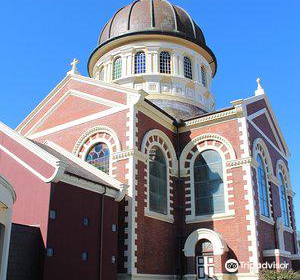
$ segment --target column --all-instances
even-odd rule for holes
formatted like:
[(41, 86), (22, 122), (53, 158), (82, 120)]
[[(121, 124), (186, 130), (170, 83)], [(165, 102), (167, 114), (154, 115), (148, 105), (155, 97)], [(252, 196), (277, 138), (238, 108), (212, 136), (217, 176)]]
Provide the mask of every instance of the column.
[(179, 55), (178, 53), (174, 53), (173, 58), (173, 70), (174, 76), (178, 76), (179, 74)]
[(6, 280), (7, 270), (9, 251), (10, 240), (11, 230), (11, 226), (12, 210), (10, 209), (3, 209), (5, 210), (0, 210), (2, 213), (1, 212), (2, 217), (4, 214), (5, 221), (3, 230), (5, 231), (1, 234), (3, 234), (2, 239), (3, 244), (1, 249), (2, 249), (2, 252), (0, 252), (0, 280)]
[(150, 63), (148, 70), (149, 69), (151, 74), (158, 74), (159, 72), (159, 47), (148, 47), (148, 59), (147, 63), (151, 62)]
[(181, 54), (180, 53), (178, 57), (179, 63), (178, 61), (179, 66), (179, 70), (178, 73), (179, 71), (179, 76), (183, 77), (184, 75), (184, 56)]

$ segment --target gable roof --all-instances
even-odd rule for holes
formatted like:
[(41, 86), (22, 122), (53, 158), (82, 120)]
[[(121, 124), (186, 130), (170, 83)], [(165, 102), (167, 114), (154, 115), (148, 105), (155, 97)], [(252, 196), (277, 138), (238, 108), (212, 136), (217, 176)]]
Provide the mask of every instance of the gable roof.
[[(89, 190), (93, 191), (97, 190), (94, 185), (99, 186), (99, 191), (102, 187), (112, 190), (106, 194), (112, 196), (119, 201), (123, 198), (128, 186), (111, 177), (107, 174), (90, 165), (59, 146), (50, 142), (40, 143), (26, 138), (0, 122), (0, 137), (1, 133), (11, 141), (2, 141), (0, 149), (26, 168), (30, 172), (42, 180), (46, 183), (64, 181), (69, 181), (70, 177), (76, 177), (79, 181), (73, 180), (69, 183), (75, 182), (77, 186), (85, 185), (86, 189), (90, 189), (88, 183), (92, 183), (93, 187)], [(20, 158), (22, 153), (18, 154), (9, 147), (10, 142), (17, 144), (21, 149), (27, 152), (26, 157)], [(49, 168), (51, 176), (49, 178), (49, 171), (46, 176), (43, 172), (43, 169), (38, 170), (37, 166), (46, 163)], [(39, 160), (34, 166), (33, 161)], [(86, 185), (83, 181), (87, 183)]]
[[(256, 112), (247, 113), (247, 118), (250, 122), (256, 129), (260, 130), (255, 123), (255, 119), (263, 115), (264, 115), (268, 122), (273, 134), (275, 139), (275, 143), (266, 136), (267, 140), (271, 142), (275, 146), (279, 149), (284, 157), (288, 158), (290, 154), (289, 151), (286, 141), (282, 132), (279, 125), (278, 121), (272, 108), (266, 93), (259, 95), (248, 98), (244, 100), (246, 106), (249, 105), (253, 104), (256, 102), (264, 100), (263, 101), (265, 102), (266, 106), (255, 111)], [(264, 134), (261, 130), (260, 132)]]

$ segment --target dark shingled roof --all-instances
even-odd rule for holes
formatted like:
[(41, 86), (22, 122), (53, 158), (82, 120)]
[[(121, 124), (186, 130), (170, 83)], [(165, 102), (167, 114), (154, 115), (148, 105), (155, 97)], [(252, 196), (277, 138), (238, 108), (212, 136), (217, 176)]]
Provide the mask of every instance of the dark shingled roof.
[(84, 179), (91, 182), (117, 190), (118, 189), (113, 186), (112, 186), (102, 179), (87, 170), (83, 168), (78, 164), (60, 153), (54, 149), (44, 144), (31, 140), (34, 143), (38, 146), (58, 159), (63, 162), (67, 164), (66, 168), (65, 173), (68, 174)]

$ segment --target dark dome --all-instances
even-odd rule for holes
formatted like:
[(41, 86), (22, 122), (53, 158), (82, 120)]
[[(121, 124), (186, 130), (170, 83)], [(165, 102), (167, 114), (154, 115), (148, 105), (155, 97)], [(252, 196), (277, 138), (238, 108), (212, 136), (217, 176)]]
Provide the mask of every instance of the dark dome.
[(122, 8), (111, 18), (104, 28), (99, 39), (99, 45), (105, 44), (105, 43), (121, 36), (125, 36), (129, 34), (135, 33), (164, 34), (186, 39), (202, 46), (205, 45), (205, 39), (201, 30), (195, 23), (187, 12), (181, 8), (174, 5), (165, 0), (138, 0), (129, 5)]
[(172, 36), (190, 41), (203, 48), (209, 56), (208, 62), (213, 65), (213, 75), (215, 74), (217, 66), (216, 63), (216, 59), (212, 51), (207, 47), (204, 36), (201, 30), (188, 13), (180, 7), (173, 5), (166, 0), (137, 0), (117, 11), (114, 16), (110, 19), (103, 29), (99, 38), (99, 44), (92, 54), (90, 59), (98, 49), (111, 42), (117, 39), (130, 36), (144, 34), (142, 35), (152, 34)]

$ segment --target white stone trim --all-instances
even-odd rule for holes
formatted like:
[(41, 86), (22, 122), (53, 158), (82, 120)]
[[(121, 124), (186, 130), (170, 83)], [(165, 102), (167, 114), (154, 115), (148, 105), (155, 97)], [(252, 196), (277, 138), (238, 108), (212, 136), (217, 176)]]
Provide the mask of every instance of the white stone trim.
[(89, 172), (100, 178), (104, 181), (108, 183), (107, 184), (112, 186), (118, 190), (122, 193), (124, 198), (125, 193), (129, 186), (113, 178), (109, 175), (94, 167), (78, 157), (71, 153), (66, 150), (60, 146), (50, 141), (45, 141), (44, 144), (48, 146), (57, 151), (72, 161), (79, 165), (84, 169)]
[(258, 131), (271, 146), (285, 159), (287, 160), (287, 156), (270, 140), (264, 133), (252, 120), (248, 120), (251, 125)]
[[(194, 223), (197, 221), (201, 221), (214, 220), (215, 217), (218, 221), (221, 217), (226, 218), (234, 216), (235, 212), (233, 209), (230, 209), (229, 196), (229, 192), (228, 188), (229, 188), (228, 178), (230, 174), (228, 174), (225, 155), (221, 148), (214, 145), (207, 145), (207, 144), (202, 147), (197, 145), (197, 151), (193, 155), (190, 161), (190, 172), (189, 176), (190, 180), (189, 187), (191, 195), (191, 200), (187, 203), (191, 205), (191, 209), (185, 209), (190, 210), (191, 214), (186, 215), (186, 223)], [(196, 216), (195, 211), (195, 199), (194, 178), (194, 174), (193, 169), (194, 163), (196, 159), (200, 154), (207, 150), (213, 150), (219, 153), (222, 159), (223, 178), (224, 196), (225, 211), (223, 213), (212, 215)], [(183, 166), (186, 160), (180, 157), (180, 162)], [(200, 142), (195, 142), (198, 143)]]
[[(202, 142), (211, 140), (214, 141), (216, 140), (220, 142), (224, 145), (225, 145), (230, 155), (230, 160), (235, 160), (236, 158), (236, 154), (231, 144), (227, 139), (220, 135), (211, 133), (206, 133), (208, 134), (203, 134), (192, 139), (185, 147), (182, 152), (180, 156), (180, 169), (184, 169), (185, 162), (188, 155), (193, 148), (193, 147)], [(223, 151), (220, 152), (223, 154)]]
[[(270, 116), (266, 108), (264, 108), (260, 110), (251, 115), (248, 116), (249, 122), (250, 120), (253, 124), (254, 123), (254, 119), (264, 114), (265, 114), (272, 131), (278, 145), (282, 153), (284, 154), (285, 152), (279, 138), (277, 133), (273, 124)], [(268, 140), (272, 141), (268, 138), (267, 136)]]
[[(260, 214), (260, 219), (266, 222), (271, 224), (274, 223), (272, 207), (271, 191), (271, 187), (269, 183), (270, 179), (270, 177), (273, 177), (273, 171), (274, 171), (269, 151), (265, 143), (261, 138), (258, 138), (254, 140), (252, 154), (253, 152), (253, 157), (256, 159), (259, 154), (262, 157), (265, 170), (267, 178), (266, 179), (267, 188), (268, 192), (268, 197), (269, 217), (264, 217), (264, 216)], [(257, 168), (256, 169), (256, 182), (258, 199), (260, 203), (259, 186)], [(260, 204), (259, 202), (259, 209), (259, 210), (261, 214)]]
[(101, 112), (86, 116), (66, 123), (59, 125), (53, 127), (30, 135), (26, 132), (26, 137), (33, 139), (39, 138), (47, 135), (62, 131), (72, 127), (74, 127), (88, 122), (112, 115), (116, 113), (121, 112), (128, 109), (128, 107), (124, 105), (125, 106), (121, 107), (111, 108)]
[(12, 215), (12, 206), (16, 199), (16, 195), (14, 190), (10, 183), (6, 179), (0, 175), (0, 223), (4, 226), (3, 239), (3, 244), (2, 248), (2, 252), (0, 252), (0, 256), (2, 256), (0, 259), (0, 279), (6, 280), (8, 258), (9, 254), (10, 238), (11, 229)]
[(205, 239), (210, 241), (213, 247), (214, 251), (214, 255), (222, 255), (229, 250), (227, 245), (225, 241), (223, 239), (221, 235), (214, 231), (206, 228), (202, 228), (196, 230), (189, 235), (185, 242), (184, 249), (183, 249), (185, 257), (195, 257), (195, 250), (197, 243), (201, 240)]
[(142, 142), (141, 148), (141, 152), (147, 154), (147, 150), (149, 150), (149, 147), (146, 147), (147, 141), (152, 137), (157, 136), (157, 137), (162, 139), (165, 144), (166, 144), (171, 155), (171, 159), (166, 159), (172, 161), (172, 166), (173, 168), (177, 168), (177, 164), (178, 164), (176, 153), (174, 147), (172, 143), (166, 134), (160, 130), (156, 129), (154, 129), (149, 131), (145, 134), (145, 135)]
[[(149, 194), (150, 180), (149, 159), (147, 162), (147, 173), (146, 171), (147, 181), (146, 185), (147, 189), (147, 203), (145, 208), (144, 211), (145, 216), (168, 222), (174, 222), (174, 219), (172, 214), (171, 213), (171, 203), (173, 203), (170, 193), (171, 193), (170, 182), (170, 162), (169, 164), (170, 159), (169, 159), (165, 150), (162, 144), (159, 143), (159, 141), (154, 141), (154, 137), (152, 142), (146, 148), (146, 146), (142, 144), (143, 149), (141, 150), (146, 152), (147, 154), (147, 158), (149, 158), (149, 151), (150, 153), (152, 147), (157, 146), (162, 152), (165, 158), (166, 163), (167, 181), (167, 213), (166, 215), (158, 213), (156, 213), (150, 210), (150, 203), (149, 199), (150, 195)], [(143, 144), (145, 139), (147, 143), (150, 138), (151, 136), (148, 139), (148, 135), (146, 134), (143, 141)]]
[[(111, 136), (116, 146), (116, 152), (120, 152), (121, 150), (121, 144), (115, 131), (107, 126), (100, 125), (89, 129), (83, 134), (80, 137), (77, 141), (73, 149), (72, 153), (78, 156), (80, 151), (82, 147), (90, 138), (96, 134), (101, 133), (105, 133)], [(100, 137), (98, 142), (100, 142), (103, 140), (107, 141), (104, 143), (108, 142), (108, 140)], [(109, 142), (109, 147), (112, 148), (112, 144), (110, 143)]]
[(40, 158), (44, 161), (53, 166), (55, 170), (52, 176), (48, 178), (45, 177), (17, 156), (11, 151), (7, 148), (0, 144), (0, 149), (24, 167), (33, 174), (40, 179), (45, 182), (58, 181), (61, 176), (64, 172), (66, 165), (58, 159), (35, 144), (19, 134), (7, 126), (0, 122), (0, 131), (9, 137)]

